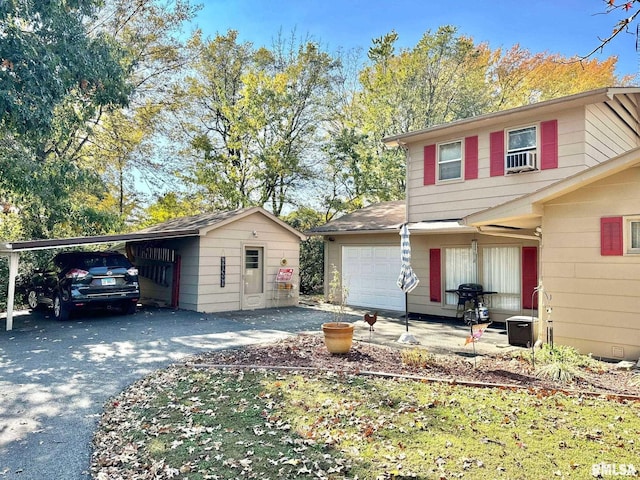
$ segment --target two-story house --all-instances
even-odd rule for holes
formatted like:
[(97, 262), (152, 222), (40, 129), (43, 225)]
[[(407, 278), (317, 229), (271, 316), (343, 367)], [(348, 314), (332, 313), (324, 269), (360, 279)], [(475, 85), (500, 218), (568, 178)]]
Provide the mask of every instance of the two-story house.
[[(411, 313), (455, 317), (459, 296), (446, 292), (466, 283), (477, 283), (496, 294), (490, 296), (491, 319), (499, 321), (515, 315), (541, 315), (541, 339), (545, 341), (546, 321), (552, 317), (555, 342), (574, 345), (584, 352), (608, 358), (639, 358), (640, 349), (640, 88), (606, 88), (458, 121), (387, 138), (385, 144), (405, 149), (407, 162), (407, 201), (376, 204), (331, 222), (312, 231), (326, 239), (325, 263), (340, 268), (350, 291), (348, 303), (369, 308), (404, 309), (404, 293), (395, 285), (400, 271), (400, 224), (407, 222), (411, 233), (412, 265), (421, 282), (407, 297), (408, 309)], [(534, 290), (541, 287), (547, 295), (537, 295)]]

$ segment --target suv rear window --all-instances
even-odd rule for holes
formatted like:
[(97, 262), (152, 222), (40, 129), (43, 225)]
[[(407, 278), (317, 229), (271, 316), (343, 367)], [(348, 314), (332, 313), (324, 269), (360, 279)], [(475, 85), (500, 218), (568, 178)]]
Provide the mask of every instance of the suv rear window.
[(72, 267), (88, 269), (99, 267), (119, 267), (130, 268), (131, 264), (126, 257), (118, 253), (90, 252), (92, 253), (65, 253), (61, 254), (55, 259), (55, 263), (61, 268)]

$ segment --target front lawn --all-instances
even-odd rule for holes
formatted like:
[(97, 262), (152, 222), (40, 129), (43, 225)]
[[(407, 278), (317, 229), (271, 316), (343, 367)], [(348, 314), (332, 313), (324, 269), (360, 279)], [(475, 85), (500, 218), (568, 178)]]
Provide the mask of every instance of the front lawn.
[(555, 390), (468, 387), (445, 383), (433, 383), (332, 373), (291, 373), (260, 371), (224, 370), (178, 366), (151, 374), (109, 402), (96, 437), (91, 473), (98, 479), (288, 479), (399, 479), (403, 478), (442, 479), (509, 479), (592, 478), (599, 467), (620, 473), (640, 469), (640, 404), (632, 401), (567, 395)]

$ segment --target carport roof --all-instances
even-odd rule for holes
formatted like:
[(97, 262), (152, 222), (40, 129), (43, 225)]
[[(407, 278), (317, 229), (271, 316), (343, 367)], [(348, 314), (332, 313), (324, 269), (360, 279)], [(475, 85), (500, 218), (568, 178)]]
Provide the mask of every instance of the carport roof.
[(198, 215), (173, 219), (147, 228), (137, 232), (121, 234), (67, 238), (20, 241), (0, 243), (0, 255), (7, 255), (14, 252), (49, 249), (60, 247), (72, 247), (84, 245), (91, 245), (132, 241), (144, 241), (205, 235), (207, 232), (254, 213), (260, 213), (278, 224), (303, 240), (307, 237), (284, 222), (260, 207), (238, 209), (230, 211), (206, 213)]
[(7, 254), (14, 252), (49, 249), (60, 247), (69, 247), (85, 245), (90, 245), (128, 241), (140, 241), (167, 238), (172, 238), (194, 236), (199, 235), (199, 229), (192, 229), (188, 230), (161, 231), (151, 232), (141, 232), (122, 234), (66, 238), (34, 240), (10, 242), (0, 243), (0, 254)]

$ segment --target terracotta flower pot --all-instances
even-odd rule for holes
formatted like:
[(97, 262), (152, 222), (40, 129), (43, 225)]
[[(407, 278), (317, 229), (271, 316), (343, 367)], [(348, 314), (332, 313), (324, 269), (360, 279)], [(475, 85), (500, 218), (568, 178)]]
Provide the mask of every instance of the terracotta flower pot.
[(352, 345), (354, 326), (353, 324), (342, 322), (330, 322), (322, 324), (322, 328), (324, 335), (324, 339), (325, 345), (328, 351), (333, 354), (343, 354), (348, 353)]

